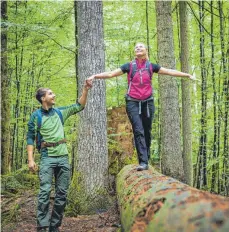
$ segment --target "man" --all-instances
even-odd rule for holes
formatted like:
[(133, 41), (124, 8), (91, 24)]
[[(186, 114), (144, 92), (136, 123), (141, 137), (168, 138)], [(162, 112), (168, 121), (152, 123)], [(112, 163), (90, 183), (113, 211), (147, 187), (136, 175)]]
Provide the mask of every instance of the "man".
[[(66, 205), (67, 190), (68, 190), (70, 179), (70, 171), (66, 141), (64, 133), (63, 123), (72, 115), (75, 114), (84, 109), (86, 103), (88, 92), (90, 86), (85, 83), (83, 90), (82, 95), (76, 104), (64, 107), (54, 108), (55, 102), (55, 95), (50, 88), (39, 88), (36, 94), (36, 98), (41, 104), (41, 108), (34, 112), (31, 116), (28, 125), (27, 142), (28, 162), (28, 166), (31, 171), (35, 171), (37, 167), (33, 157), (34, 145), (35, 138), (37, 140), (37, 144), (39, 147), (39, 151), (41, 155), (39, 172), (40, 184), (40, 191), (38, 197), (37, 220), (37, 231), (45, 231), (54, 232), (59, 231), (58, 227), (60, 227), (62, 221), (64, 209)], [(50, 195), (53, 175), (55, 178), (55, 199), (52, 213), (50, 219), (49, 211)]]
[(103, 79), (112, 78), (127, 73), (128, 85), (128, 90), (126, 96), (126, 108), (127, 114), (132, 125), (134, 136), (135, 144), (138, 156), (139, 164), (137, 167), (137, 171), (148, 170), (148, 163), (150, 156), (151, 135), (152, 125), (155, 110), (154, 103), (152, 83), (152, 77), (154, 72), (160, 74), (173, 76), (178, 77), (184, 77), (195, 81), (195, 77), (187, 73), (182, 72), (175, 70), (165, 68), (160, 66), (161, 65), (151, 63), (148, 59), (148, 51), (146, 47), (143, 43), (137, 43), (134, 49), (135, 55), (135, 60), (122, 65), (121, 67), (113, 71), (96, 74), (89, 77), (86, 81), (90, 86), (95, 79)]

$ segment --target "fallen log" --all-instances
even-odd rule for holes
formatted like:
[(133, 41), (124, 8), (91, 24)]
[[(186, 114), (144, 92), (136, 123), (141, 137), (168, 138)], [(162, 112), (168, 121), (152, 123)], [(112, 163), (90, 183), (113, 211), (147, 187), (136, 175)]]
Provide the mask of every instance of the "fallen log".
[(193, 231), (210, 232), (212, 231), (229, 232), (229, 198), (227, 198), (204, 191), (193, 188), (170, 177), (160, 174), (151, 167), (149, 170), (140, 172), (136, 171), (136, 165), (126, 165), (120, 172), (117, 177), (116, 183), (118, 202), (121, 216), (121, 220), (123, 231), (127, 232), (131, 231), (132, 232), (178, 232), (185, 231), (189, 232)]

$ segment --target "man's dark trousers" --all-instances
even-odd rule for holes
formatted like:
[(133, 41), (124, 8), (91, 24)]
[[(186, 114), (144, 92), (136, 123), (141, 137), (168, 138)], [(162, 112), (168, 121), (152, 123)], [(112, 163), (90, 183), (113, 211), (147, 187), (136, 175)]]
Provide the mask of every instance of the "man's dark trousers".
[[(63, 216), (65, 206), (66, 206), (67, 195), (67, 191), (69, 186), (70, 180), (70, 169), (68, 157), (66, 154), (65, 156), (47, 157), (41, 157), (39, 176), (40, 180), (40, 191), (38, 197), (37, 221), (38, 227), (59, 227), (61, 224)], [(49, 210), (50, 196), (51, 189), (53, 176), (55, 177), (55, 197), (54, 204), (52, 212), (51, 219), (50, 218)]]

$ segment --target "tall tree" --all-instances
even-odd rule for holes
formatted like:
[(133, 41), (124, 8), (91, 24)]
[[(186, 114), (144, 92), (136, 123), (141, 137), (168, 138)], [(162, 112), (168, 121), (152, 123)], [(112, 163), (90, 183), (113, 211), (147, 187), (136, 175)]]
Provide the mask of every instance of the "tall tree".
[[(229, 194), (229, 131), (228, 125), (229, 119), (229, 87), (228, 89), (229, 83), (229, 63), (228, 59), (229, 55), (229, 47), (225, 47), (225, 26), (224, 28), (225, 22), (225, 17), (223, 13), (223, 2), (219, 0), (218, 4), (219, 8), (220, 22), (220, 36), (221, 54), (221, 58), (223, 73), (223, 95), (222, 99), (224, 100), (224, 110), (223, 117), (224, 125), (223, 132), (224, 134), (223, 139), (224, 137), (223, 144), (223, 172), (224, 186), (223, 188), (225, 196)], [(227, 21), (228, 23), (229, 16), (227, 16)]]
[(146, 26), (147, 38), (147, 42), (148, 54), (149, 60), (150, 58), (150, 53), (149, 38), (149, 12), (148, 14), (149, 9), (148, 0), (146, 0), (146, 6), (145, 4), (146, 12)]
[[(99, 196), (105, 189), (107, 185), (108, 159), (107, 136), (106, 107), (105, 84), (104, 80), (96, 80), (93, 85), (86, 107), (82, 113), (80, 114), (78, 147), (77, 158), (77, 171), (80, 172), (87, 195), (93, 199), (94, 203), (99, 200)], [(78, 7), (77, 11), (78, 45), (78, 69), (80, 86), (79, 87), (80, 93), (82, 90), (82, 86), (86, 78), (93, 74), (103, 72), (105, 69), (105, 58), (103, 32), (103, 18), (102, 1), (80, 1), (77, 3)], [(91, 206), (91, 211), (95, 207)]]
[[(182, 80), (182, 115), (183, 149), (183, 156), (184, 174), (185, 182), (190, 185), (192, 185), (193, 180), (193, 174), (192, 169), (193, 171), (192, 162), (192, 136), (191, 113), (191, 100), (190, 85), (190, 81), (184, 80)], [(181, 48), (181, 70), (184, 72), (189, 73), (189, 50), (188, 27), (187, 5), (186, 1), (179, 1), (180, 28)]]
[(211, 186), (211, 190), (213, 193), (216, 189), (217, 185), (217, 165), (219, 162), (218, 158), (217, 140), (218, 136), (217, 119), (217, 93), (216, 89), (215, 70), (215, 54), (214, 35), (214, 13), (213, 6), (214, 2), (212, 1), (210, 2), (211, 22), (211, 32), (210, 36), (211, 42), (211, 75), (212, 79), (213, 95), (213, 104), (214, 130), (212, 150), (213, 155), (212, 153), (213, 164), (211, 168), (212, 169)]
[(10, 170), (10, 81), (9, 81), (7, 69), (8, 69), (7, 58), (7, 5), (7, 1), (1, 1), (1, 22), (2, 20), (1, 27), (1, 81), (1, 100), (2, 98), (1, 105), (1, 173), (4, 174), (8, 173)]
[[(159, 88), (161, 108), (161, 131), (162, 135), (161, 140), (162, 173), (169, 175), (179, 180), (183, 180), (183, 162), (181, 148), (180, 123), (179, 109), (178, 100), (178, 89), (176, 79), (168, 76), (159, 76)], [(164, 67), (174, 69), (175, 67), (175, 58), (174, 54), (173, 33), (172, 16), (171, 5), (171, 1), (155, 1), (156, 9), (157, 34), (158, 46), (158, 56), (159, 64)]]
[(201, 75), (202, 80), (201, 87), (201, 124), (199, 144), (198, 159), (196, 173), (196, 187), (198, 188), (202, 188), (206, 186), (207, 184), (207, 152), (207, 120), (206, 122), (207, 116), (207, 72), (206, 68), (205, 51), (205, 41), (204, 26), (203, 28), (204, 22), (204, 1), (200, 1), (198, 2), (199, 6), (199, 16), (200, 20), (199, 24), (200, 40), (200, 53)]
[(79, 96), (79, 87), (78, 89), (79, 84), (78, 71), (78, 51), (77, 53), (78, 49), (78, 35), (77, 20), (77, 1), (74, 1), (74, 8), (75, 24), (75, 43), (76, 47), (75, 56), (75, 63), (76, 75), (77, 91), (76, 97), (78, 98)]

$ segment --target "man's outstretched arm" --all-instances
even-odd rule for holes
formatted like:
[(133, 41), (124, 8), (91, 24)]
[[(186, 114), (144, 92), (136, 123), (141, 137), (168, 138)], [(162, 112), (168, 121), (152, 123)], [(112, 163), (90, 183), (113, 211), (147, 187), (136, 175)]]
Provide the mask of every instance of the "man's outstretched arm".
[(82, 106), (85, 106), (87, 101), (88, 91), (91, 87), (89, 84), (88, 85), (86, 81), (83, 88), (82, 94), (78, 101)]

